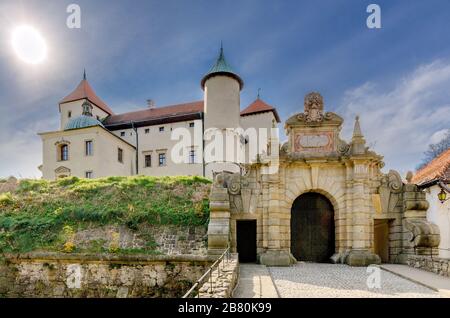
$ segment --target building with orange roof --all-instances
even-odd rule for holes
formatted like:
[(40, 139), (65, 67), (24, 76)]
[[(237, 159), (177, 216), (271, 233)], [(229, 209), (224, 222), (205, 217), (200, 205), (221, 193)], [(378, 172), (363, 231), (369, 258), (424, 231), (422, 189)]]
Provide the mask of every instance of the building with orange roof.
[(416, 172), (411, 181), (416, 184), (425, 191), (427, 200), (429, 203), (429, 207), (427, 211), (427, 220), (432, 223), (438, 225), (440, 232), (439, 257), (444, 258), (450, 258), (450, 200), (445, 201), (441, 201), (438, 196), (441, 193), (446, 193), (448, 199), (450, 195), (448, 192), (448, 186), (450, 183), (450, 148), (449, 148), (437, 157)]
[[(277, 126), (280, 120), (277, 110), (258, 97), (253, 103), (241, 111), (240, 92), (244, 84), (240, 76), (232, 70), (225, 58), (222, 47), (216, 62), (201, 80), (201, 88), (205, 91), (203, 100), (164, 106), (155, 106), (154, 102), (149, 100), (146, 108), (141, 110), (117, 114), (97, 95), (87, 79), (86, 71), (77, 87), (59, 102), (60, 130), (40, 133), (43, 143), (43, 163), (40, 167), (44, 179), (53, 179), (69, 176), (88, 178), (102, 177), (114, 175), (152, 175), (156, 176), (177, 175), (189, 175), (212, 176), (212, 171), (223, 170), (236, 171), (239, 167), (237, 158), (228, 163), (219, 161), (205, 162), (204, 151), (209, 145), (204, 136), (206, 130), (231, 128), (256, 129), (270, 129)], [(184, 131), (190, 134), (191, 139), (182, 145), (179, 157), (171, 152), (180, 144), (180, 140), (173, 140), (173, 131)], [(230, 139), (235, 139), (239, 149), (244, 151), (249, 140), (233, 134)], [(262, 152), (267, 152), (268, 143), (260, 147)]]

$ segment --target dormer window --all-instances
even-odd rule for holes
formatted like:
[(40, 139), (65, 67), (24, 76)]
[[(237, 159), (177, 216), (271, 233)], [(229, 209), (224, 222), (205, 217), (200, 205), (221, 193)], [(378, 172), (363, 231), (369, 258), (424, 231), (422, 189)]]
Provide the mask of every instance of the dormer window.
[(82, 105), (82, 115), (88, 116), (92, 117), (93, 115), (92, 114), (93, 106), (87, 101), (85, 101)]

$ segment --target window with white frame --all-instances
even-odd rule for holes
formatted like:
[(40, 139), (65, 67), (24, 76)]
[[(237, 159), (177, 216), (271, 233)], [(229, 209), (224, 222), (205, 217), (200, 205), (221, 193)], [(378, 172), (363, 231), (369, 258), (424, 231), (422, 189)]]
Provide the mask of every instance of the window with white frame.
[(59, 161), (65, 161), (69, 160), (69, 146), (67, 144), (63, 144), (59, 146), (59, 152), (58, 157)]
[(93, 177), (93, 171), (86, 171), (85, 174), (85, 178), (90, 179), (94, 178)]
[(85, 155), (88, 156), (93, 156), (93, 142), (92, 140), (88, 140), (86, 141), (85, 142)]
[(158, 154), (159, 162), (159, 166), (165, 166), (166, 164), (166, 153), (160, 153)]

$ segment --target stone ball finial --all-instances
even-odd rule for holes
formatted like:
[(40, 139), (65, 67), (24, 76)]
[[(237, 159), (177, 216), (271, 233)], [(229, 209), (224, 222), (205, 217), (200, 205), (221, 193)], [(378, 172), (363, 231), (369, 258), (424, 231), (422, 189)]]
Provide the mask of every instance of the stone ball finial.
[(412, 171), (408, 171), (406, 175), (406, 179), (409, 185), (410, 183), (411, 185), (412, 181), (414, 175)]

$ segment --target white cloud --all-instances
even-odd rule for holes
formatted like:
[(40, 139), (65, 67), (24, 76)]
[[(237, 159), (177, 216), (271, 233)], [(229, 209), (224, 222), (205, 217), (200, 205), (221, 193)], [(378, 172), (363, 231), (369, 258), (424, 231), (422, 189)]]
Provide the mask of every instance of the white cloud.
[(443, 129), (434, 133), (430, 138), (430, 143), (431, 143), (435, 144), (439, 142), (445, 137), (448, 132), (448, 129)]
[(430, 143), (434, 142), (440, 133), (450, 126), (449, 116), (450, 110), (450, 61), (437, 60), (429, 64), (419, 66), (409, 74), (401, 78), (391, 87), (383, 87), (383, 83), (373, 83), (369, 82), (350, 90), (346, 91), (337, 112), (343, 114), (347, 124), (343, 132), (347, 139), (350, 138), (353, 125), (353, 119), (356, 114), (360, 115), (362, 128), (368, 143), (379, 153), (385, 156), (386, 168), (399, 170), (403, 174), (410, 170), (414, 170), (422, 158), (422, 154)]

